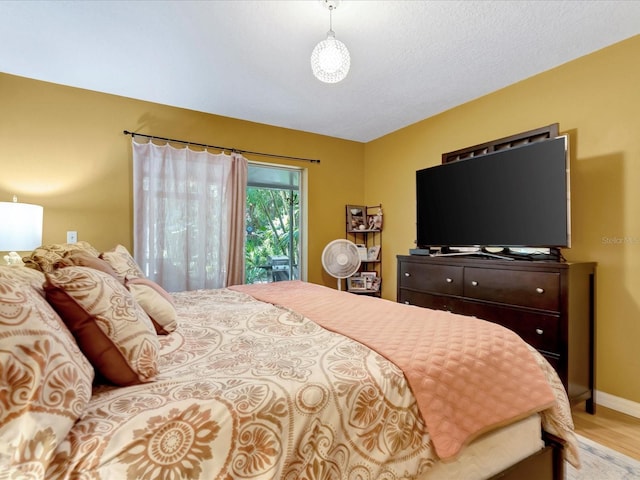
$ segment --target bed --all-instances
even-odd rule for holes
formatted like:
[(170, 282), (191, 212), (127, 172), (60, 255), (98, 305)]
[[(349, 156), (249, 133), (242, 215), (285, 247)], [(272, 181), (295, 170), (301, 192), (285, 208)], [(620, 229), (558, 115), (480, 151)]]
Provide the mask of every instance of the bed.
[(81, 242), (41, 247), (24, 259), (26, 266), (0, 266), (0, 478), (69, 479), (410, 479), (563, 478), (562, 461), (579, 464), (569, 405), (562, 384), (546, 361), (509, 331), (489, 322), (342, 292), (300, 281), (170, 293), (145, 277), (122, 245), (103, 253)]

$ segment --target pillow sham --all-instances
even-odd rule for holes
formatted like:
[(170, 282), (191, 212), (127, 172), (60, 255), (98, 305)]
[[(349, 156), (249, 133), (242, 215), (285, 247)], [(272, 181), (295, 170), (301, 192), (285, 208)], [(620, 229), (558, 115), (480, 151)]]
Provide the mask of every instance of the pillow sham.
[(100, 254), (100, 258), (106, 261), (111, 266), (123, 283), (124, 283), (126, 277), (133, 278), (145, 278), (144, 274), (127, 249), (123, 246), (119, 244), (113, 249)]
[(131, 385), (154, 380), (158, 372), (159, 343), (151, 320), (123, 285), (115, 278), (98, 270), (81, 266), (72, 266), (59, 269), (46, 274), (46, 282), (44, 287), (47, 299), (58, 312), (76, 339), (81, 349), (99, 374), (111, 383), (122, 386)]
[(54, 266), (56, 269), (71, 266), (83, 266), (95, 269), (101, 271), (114, 277), (115, 278), (119, 279), (118, 275), (108, 263), (102, 259), (87, 252), (83, 251), (77, 251), (73, 252), (67, 252), (64, 257), (56, 262)]
[(144, 278), (132, 277), (134, 278), (126, 278), (125, 284), (135, 299), (151, 319), (157, 333), (161, 335), (167, 334), (175, 330), (177, 326), (177, 314), (173, 302), (173, 297), (159, 285), (151, 280)]
[(85, 241), (79, 241), (75, 243), (53, 244), (44, 245), (37, 248), (28, 256), (23, 257), (23, 262), (26, 266), (46, 273), (54, 270), (56, 262), (62, 259), (67, 253), (82, 251), (96, 257), (100, 256), (98, 251), (92, 245)]
[(0, 265), (0, 277), (14, 282), (21, 285), (27, 285), (33, 287), (43, 298), (45, 295), (43, 287), (45, 280), (43, 272), (32, 268), (28, 268), (23, 265)]
[(7, 468), (17, 477), (30, 478), (37, 471), (44, 472), (56, 449), (82, 414), (91, 396), (94, 370), (82, 353), (67, 328), (53, 309), (31, 285), (10, 278), (18, 268), (0, 268), (0, 467)]

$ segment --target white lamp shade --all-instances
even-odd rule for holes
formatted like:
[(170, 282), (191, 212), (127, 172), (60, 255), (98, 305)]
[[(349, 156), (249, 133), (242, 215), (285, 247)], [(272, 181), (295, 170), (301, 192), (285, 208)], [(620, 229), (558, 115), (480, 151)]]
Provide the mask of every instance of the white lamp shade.
[(326, 83), (336, 83), (344, 79), (348, 74), (350, 67), (350, 55), (348, 50), (345, 45), (334, 37), (331, 31), (326, 39), (318, 43), (312, 52), (311, 59), (311, 65), (313, 73), (318, 79)]
[(0, 202), (0, 251), (29, 251), (41, 245), (42, 241), (43, 211), (43, 207), (38, 205), (13, 202)]

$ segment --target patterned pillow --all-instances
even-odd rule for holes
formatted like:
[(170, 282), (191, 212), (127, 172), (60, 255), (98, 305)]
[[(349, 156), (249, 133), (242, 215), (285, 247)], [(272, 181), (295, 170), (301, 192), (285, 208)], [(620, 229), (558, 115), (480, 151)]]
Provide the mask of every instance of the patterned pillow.
[(125, 284), (135, 299), (150, 317), (158, 334), (165, 335), (175, 330), (177, 326), (177, 314), (173, 302), (173, 297), (158, 284), (148, 279), (147, 278), (127, 278)]
[(117, 245), (114, 249), (100, 254), (100, 258), (106, 261), (111, 266), (123, 283), (124, 283), (126, 277), (133, 278), (145, 278), (144, 274), (127, 249), (121, 245)]
[(85, 241), (79, 241), (75, 243), (55, 244), (46, 245), (36, 248), (29, 256), (23, 257), (23, 261), (26, 266), (46, 273), (54, 270), (56, 262), (62, 259), (68, 253), (81, 251), (97, 257), (99, 256), (99, 251)]
[(18, 269), (30, 270), (23, 267), (13, 268), (0, 268), (0, 478), (4, 469), (10, 471), (14, 478), (44, 478), (44, 472), (56, 448), (65, 438), (75, 422), (82, 414), (92, 394), (93, 369), (78, 347), (74, 339), (60, 318), (42, 296), (30, 285), (12, 277)]
[(158, 370), (159, 343), (151, 320), (123, 285), (115, 278), (103, 272), (87, 267), (73, 266), (55, 270), (54, 272), (46, 274), (45, 290), (47, 299), (58, 312), (71, 331), (82, 350), (98, 372), (107, 380), (117, 385), (125, 386), (154, 380)]
[(32, 287), (43, 297), (45, 296), (43, 285), (44, 285), (45, 279), (44, 274), (40, 271), (30, 268), (26, 268), (22, 265), (0, 265), (0, 278), (4, 278), (20, 284), (21, 285), (28, 285)]
[(63, 258), (55, 263), (54, 268), (62, 268), (70, 266), (83, 266), (99, 270), (116, 278), (120, 279), (118, 275), (106, 261), (85, 251), (77, 251), (73, 252), (67, 252)]

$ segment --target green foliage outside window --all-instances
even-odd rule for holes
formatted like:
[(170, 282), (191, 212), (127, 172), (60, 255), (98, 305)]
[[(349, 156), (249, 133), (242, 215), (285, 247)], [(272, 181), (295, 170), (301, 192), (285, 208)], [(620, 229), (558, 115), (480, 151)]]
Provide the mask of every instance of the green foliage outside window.
[(284, 190), (253, 187), (247, 187), (245, 266), (245, 280), (246, 284), (270, 281), (270, 271), (266, 267), (270, 262), (270, 257), (277, 256), (286, 256), (291, 259), (291, 279), (298, 278), (297, 271), (299, 248), (299, 203), (297, 193), (291, 190)]

